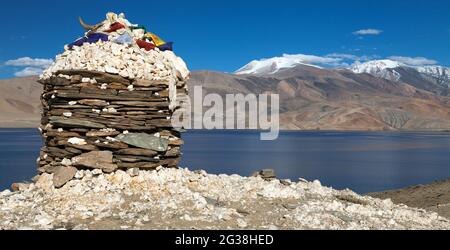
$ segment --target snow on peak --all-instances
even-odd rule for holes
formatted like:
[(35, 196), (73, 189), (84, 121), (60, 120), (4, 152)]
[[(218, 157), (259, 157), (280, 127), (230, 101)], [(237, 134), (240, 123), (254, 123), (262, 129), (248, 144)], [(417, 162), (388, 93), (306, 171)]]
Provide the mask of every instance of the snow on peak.
[[(264, 75), (272, 75), (283, 69), (287, 69), (295, 67), (299, 65), (304, 65), (319, 68), (326, 67), (337, 68), (344, 67), (356, 74), (361, 74), (366, 73), (381, 78), (393, 81), (399, 81), (402, 77), (397, 68), (403, 67), (415, 70), (421, 74), (435, 79), (439, 83), (443, 85), (450, 85), (450, 68), (434, 65), (419, 66), (418, 64), (412, 64), (405, 60), (406, 57), (392, 57), (388, 59), (367, 61), (362, 62), (358, 61), (354, 62), (348, 68), (347, 65), (352, 62), (345, 61), (345, 58), (341, 56), (319, 56), (300, 54), (284, 54), (280, 57), (275, 57), (266, 59), (254, 60), (249, 63), (235, 72), (235, 74)], [(425, 62), (428, 63), (435, 61)]]
[(419, 72), (428, 75), (432, 75), (432, 76), (448, 78), (450, 79), (450, 68), (448, 68), (441, 66), (423, 66), (415, 68), (419, 71)]
[(387, 69), (394, 69), (398, 67), (403, 66), (403, 64), (397, 61), (387, 59), (385, 60), (377, 60), (365, 62), (363, 63), (357, 62), (351, 66), (351, 70), (356, 73), (371, 73), (384, 70)]
[(406, 66), (406, 65), (397, 61), (387, 59), (385, 60), (378, 60), (370, 61), (362, 63), (358, 62), (354, 63), (349, 69), (355, 73), (359, 74), (366, 73), (382, 78), (390, 80), (398, 81), (400, 79), (401, 75), (396, 71), (394, 69), (399, 67)]
[(422, 66), (420, 67), (416, 67), (416, 70), (421, 73), (428, 76), (436, 79), (438, 83), (442, 84), (443, 85), (450, 85), (450, 68), (448, 68), (440, 66)]
[(295, 55), (284, 54), (282, 57), (275, 57), (267, 59), (255, 60), (246, 65), (235, 72), (237, 74), (273, 74), (277, 72), (282, 69), (288, 68), (292, 68), (298, 65), (305, 65), (320, 68), (322, 67), (317, 66), (312, 63), (323, 63), (321, 64), (333, 63), (334, 59), (321, 57), (310, 55), (297, 54)]
[(450, 84), (450, 68), (435, 65), (419, 66), (410, 65), (394, 60), (387, 59), (385, 60), (380, 60), (370, 61), (362, 63), (358, 62), (355, 63), (348, 69), (358, 74), (366, 73), (370, 74), (374, 76), (390, 80), (399, 81), (401, 76), (395, 69), (399, 67), (405, 67), (416, 70), (420, 73), (429, 77), (435, 78), (437, 82), (441, 84), (446, 85)]

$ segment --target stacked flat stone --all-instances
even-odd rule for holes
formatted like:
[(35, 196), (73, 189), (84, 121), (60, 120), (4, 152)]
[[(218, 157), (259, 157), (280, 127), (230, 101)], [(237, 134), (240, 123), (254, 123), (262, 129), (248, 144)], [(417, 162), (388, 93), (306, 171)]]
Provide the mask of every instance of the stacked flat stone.
[(55, 63), (41, 75), (39, 82), (44, 85), (44, 91), (41, 98), (43, 111), (40, 129), (45, 142), (38, 160), (38, 172), (54, 174), (58, 181), (54, 186), (61, 186), (74, 177), (78, 169), (97, 169), (108, 174), (118, 169), (155, 169), (159, 167), (177, 167), (180, 161), (182, 140), (179, 130), (172, 127), (171, 117), (178, 108), (176, 99), (187, 95), (186, 83), (189, 73), (184, 62), (171, 51), (159, 51), (158, 49), (147, 51), (132, 44), (126, 45), (100, 41), (93, 44), (86, 44), (72, 49), (66, 48), (64, 53), (56, 57)]

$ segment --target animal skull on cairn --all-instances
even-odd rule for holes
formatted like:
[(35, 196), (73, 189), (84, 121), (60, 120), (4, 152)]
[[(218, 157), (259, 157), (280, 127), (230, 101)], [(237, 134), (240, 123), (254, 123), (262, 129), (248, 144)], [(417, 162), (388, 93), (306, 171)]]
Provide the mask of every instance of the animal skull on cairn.
[(181, 154), (180, 148), (183, 143), (179, 129), (172, 127), (171, 117), (179, 107), (176, 99), (188, 95), (186, 82), (190, 74), (184, 61), (172, 52), (172, 43), (167, 43), (141, 26), (132, 24), (126, 19), (124, 14), (107, 13), (105, 21), (93, 26), (87, 25), (80, 17), (80, 23), (87, 31), (84, 36), (73, 43), (65, 46), (65, 51), (56, 57), (55, 61), (40, 77), (39, 82), (44, 85), (44, 91), (41, 97), (43, 111), (40, 129), (45, 142), (38, 160), (38, 173), (49, 173), (59, 180), (58, 187), (71, 180), (78, 169), (99, 169), (106, 173), (121, 169), (154, 169), (160, 167), (177, 167)]

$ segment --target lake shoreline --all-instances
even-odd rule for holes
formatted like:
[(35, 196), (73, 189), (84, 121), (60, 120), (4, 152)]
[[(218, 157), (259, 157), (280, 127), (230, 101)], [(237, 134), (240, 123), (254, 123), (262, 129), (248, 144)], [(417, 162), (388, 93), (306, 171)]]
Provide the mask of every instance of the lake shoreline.
[(431, 183), (417, 185), (395, 190), (388, 190), (381, 192), (369, 193), (365, 195), (381, 199), (391, 199), (396, 204), (403, 204), (412, 207), (420, 208), (435, 212), (444, 217), (450, 219), (450, 178), (445, 180), (435, 181)]
[[(274, 169), (278, 178), (295, 180), (302, 178), (309, 180), (319, 180), (325, 185), (340, 190), (348, 188), (360, 194), (390, 190), (421, 184), (429, 183), (450, 177), (450, 169), (445, 167), (450, 160), (448, 153), (450, 149), (450, 135), (446, 133), (401, 133), (361, 132), (355, 133), (347, 132), (305, 131), (301, 132), (291, 131), (281, 132), (279, 139), (275, 141), (260, 141), (259, 131), (199, 130), (190, 130), (182, 134), (185, 144), (182, 148), (183, 157), (179, 167), (193, 167), (193, 170), (202, 169), (213, 174), (236, 174), (247, 176), (262, 169)], [(0, 188), (5, 189), (10, 187), (12, 183), (28, 180), (36, 174), (35, 160), (39, 155), (42, 139), (37, 129), (0, 129)]]
[[(279, 132), (284, 133), (299, 132), (299, 133), (303, 132), (308, 133), (314, 132), (335, 133), (353, 133), (357, 132), (368, 133), (450, 133), (450, 130), (433, 130), (435, 129), (429, 130), (363, 130), (365, 129), (357, 130), (310, 130), (284, 129), (280, 129)], [(195, 132), (215, 131), (219, 132), (223, 131), (223, 132), (227, 131), (250, 132), (266, 132), (266, 130), (254, 129), (215, 129), (211, 130), (203, 129), (190, 129), (186, 131)], [(0, 125), (0, 129), (34, 129), (38, 130), (39, 125), (26, 127), (16, 126), (12, 125), (11, 127), (5, 126)]]

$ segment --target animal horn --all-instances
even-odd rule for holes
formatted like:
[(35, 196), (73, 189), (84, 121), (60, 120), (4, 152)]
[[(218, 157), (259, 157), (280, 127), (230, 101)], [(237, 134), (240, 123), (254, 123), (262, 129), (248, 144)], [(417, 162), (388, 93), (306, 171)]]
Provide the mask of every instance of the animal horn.
[(90, 31), (94, 31), (98, 29), (101, 25), (102, 24), (98, 24), (94, 26), (86, 24), (81, 17), (79, 17), (79, 21), (82, 27), (87, 30)]
[(88, 25), (85, 23), (81, 17), (79, 17), (79, 21), (82, 27), (87, 30), (91, 30), (95, 27), (94, 26)]

